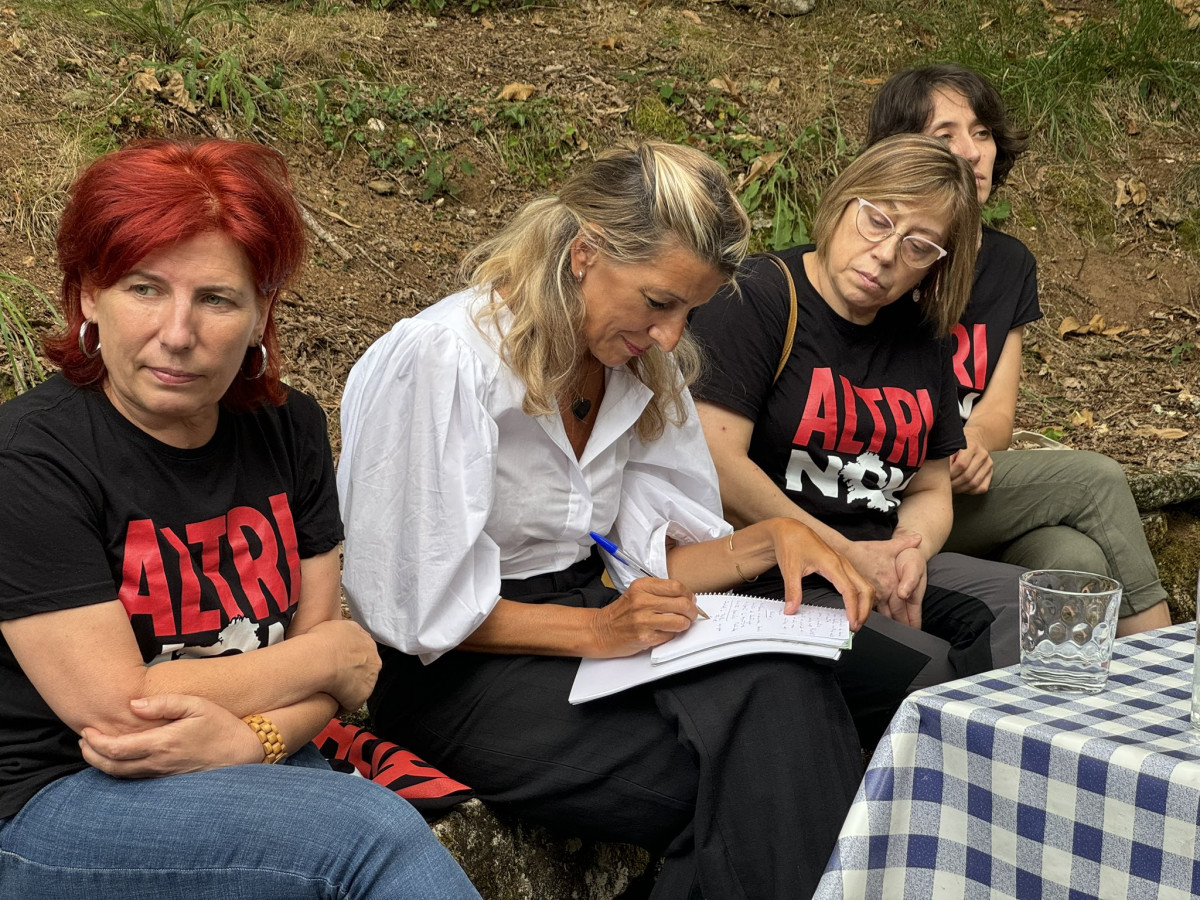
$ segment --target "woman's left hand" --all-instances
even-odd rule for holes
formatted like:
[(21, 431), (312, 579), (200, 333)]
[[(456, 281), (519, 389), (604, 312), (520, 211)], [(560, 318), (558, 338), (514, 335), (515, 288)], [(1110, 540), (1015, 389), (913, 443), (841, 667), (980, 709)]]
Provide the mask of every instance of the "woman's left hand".
[(922, 617), (922, 603), (927, 581), (927, 567), (925, 558), (918, 548), (911, 548), (898, 553), (895, 559), (896, 573), (896, 585), (894, 590), (889, 596), (880, 598), (877, 611), (893, 620), (917, 629), (921, 629)]
[(965, 428), (964, 433), (967, 444), (966, 448), (958, 451), (950, 457), (951, 490), (956, 494), (982, 494), (988, 491), (992, 477), (994, 465), (991, 455), (982, 439), (974, 429)]
[(85, 763), (118, 778), (151, 778), (206, 770), (225, 766), (262, 762), (263, 746), (256, 734), (242, 720), (214, 702), (193, 695), (167, 694), (131, 701), (130, 707), (135, 716), (153, 723), (147, 730), (114, 736), (105, 734), (92, 727), (85, 727), (81, 733), (80, 745)]
[(785, 614), (794, 614), (801, 606), (801, 580), (808, 574), (820, 574), (842, 595), (851, 629), (857, 631), (866, 620), (874, 600), (874, 589), (846, 558), (831, 548), (809, 527), (793, 518), (769, 519), (774, 546), (775, 559), (783, 576), (785, 588)]

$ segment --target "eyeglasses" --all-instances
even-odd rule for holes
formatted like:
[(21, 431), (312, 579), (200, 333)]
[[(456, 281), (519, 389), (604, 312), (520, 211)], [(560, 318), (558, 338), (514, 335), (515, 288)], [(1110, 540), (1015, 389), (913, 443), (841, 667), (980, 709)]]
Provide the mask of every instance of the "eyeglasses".
[[(875, 205), (861, 198), (856, 198), (859, 205), (855, 221), (858, 232), (865, 239), (874, 243), (880, 243), (898, 233), (890, 217)], [(900, 247), (900, 254), (905, 263), (914, 268), (926, 268), (948, 255), (948, 251), (937, 244), (924, 238), (913, 235), (901, 236)]]

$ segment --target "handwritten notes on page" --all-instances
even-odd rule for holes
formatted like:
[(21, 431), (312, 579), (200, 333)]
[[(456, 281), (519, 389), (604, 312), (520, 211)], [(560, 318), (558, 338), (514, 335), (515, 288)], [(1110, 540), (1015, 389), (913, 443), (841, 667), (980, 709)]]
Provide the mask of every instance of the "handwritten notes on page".
[(835, 660), (850, 646), (850, 634), (843, 609), (802, 606), (796, 616), (783, 616), (781, 601), (724, 594), (700, 594), (696, 600), (711, 615), (709, 620), (700, 619), (686, 632), (657, 648), (622, 658), (581, 660), (569, 699), (576, 704), (611, 695), (632, 687), (715, 662), (756, 653), (788, 653)]
[(653, 664), (661, 664), (701, 650), (741, 642), (767, 639), (826, 647), (841, 648), (851, 637), (844, 609), (802, 605), (794, 615), (784, 615), (782, 603), (776, 600), (736, 595), (703, 595), (696, 599), (710, 615), (709, 620), (699, 619), (685, 632), (652, 650)]

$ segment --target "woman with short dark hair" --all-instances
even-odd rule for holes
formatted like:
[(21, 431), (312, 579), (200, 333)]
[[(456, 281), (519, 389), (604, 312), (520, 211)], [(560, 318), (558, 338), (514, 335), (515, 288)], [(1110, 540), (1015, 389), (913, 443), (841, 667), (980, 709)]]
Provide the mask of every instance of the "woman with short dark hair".
[[(945, 546), (957, 552), (1010, 562), (1030, 569), (1065, 568), (1111, 575), (1124, 585), (1117, 633), (1124, 635), (1171, 624), (1165, 594), (1122, 468), (1111, 458), (1089, 451), (1009, 450), (1017, 403), (1024, 326), (1040, 318), (1035, 259), (1020, 241), (982, 224), (979, 254), (970, 303), (953, 330), (955, 373), (967, 447), (950, 458), (955, 524)], [(981, 205), (1004, 181), (1027, 142), (1025, 134), (1013, 128), (997, 90), (977, 72), (955, 64), (941, 64), (901, 71), (881, 88), (870, 113), (868, 145), (900, 133), (922, 133), (939, 138), (971, 164)]]

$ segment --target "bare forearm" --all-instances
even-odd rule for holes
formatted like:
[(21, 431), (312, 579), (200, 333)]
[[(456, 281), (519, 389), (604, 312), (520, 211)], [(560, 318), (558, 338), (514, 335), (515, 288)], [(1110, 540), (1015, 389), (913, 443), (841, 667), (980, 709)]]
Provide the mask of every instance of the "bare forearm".
[(692, 590), (706, 592), (727, 590), (754, 577), (776, 564), (775, 543), (771, 533), (771, 526), (768, 521), (750, 525), (738, 531), (734, 535), (700, 543), (679, 545), (668, 551), (667, 559), (669, 576), (687, 584)]
[(303, 634), (271, 646), (249, 652), (214, 658), (176, 660), (145, 668), (140, 685), (131, 685), (130, 697), (162, 694), (183, 694), (199, 696), (219, 704), (239, 717), (269, 709), (285, 707), (307, 699), (330, 688), (333, 682), (335, 662), (326, 642), (318, 636)]
[(899, 510), (897, 532), (921, 535), (922, 540), (917, 550), (928, 560), (939, 552), (950, 532), (953, 519), (951, 493), (947, 490), (943, 491), (939, 489), (919, 492), (905, 496)]
[[(833, 549), (843, 554), (851, 543), (837, 531), (815, 518), (797, 505), (748, 457), (743, 456), (718, 467), (724, 513), (727, 520), (738, 529), (776, 517), (784, 517), (799, 520), (810, 528)], [(748, 576), (753, 576), (746, 570)]]
[(256, 711), (268, 718), (276, 726), (284, 740), (288, 753), (294, 752), (318, 735), (338, 712), (338, 704), (329, 694), (319, 693), (296, 703), (276, 709)]
[(579, 657), (599, 655), (594, 628), (595, 610), (552, 604), (534, 604), (517, 602), (501, 598), (487, 618), (457, 649), (502, 654), (522, 654)]

